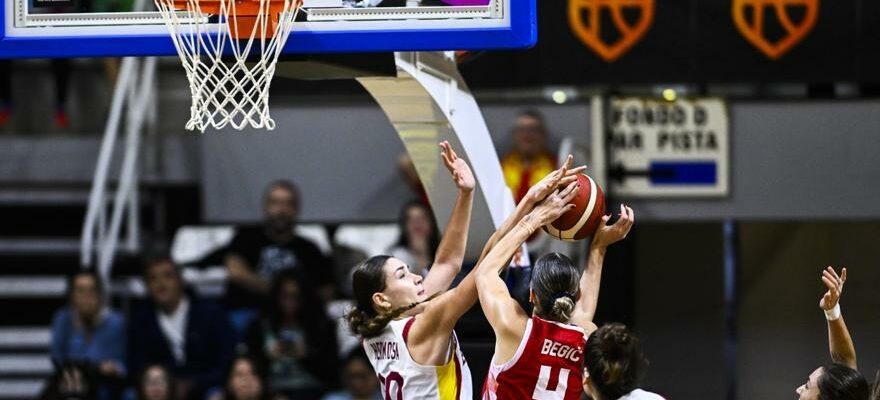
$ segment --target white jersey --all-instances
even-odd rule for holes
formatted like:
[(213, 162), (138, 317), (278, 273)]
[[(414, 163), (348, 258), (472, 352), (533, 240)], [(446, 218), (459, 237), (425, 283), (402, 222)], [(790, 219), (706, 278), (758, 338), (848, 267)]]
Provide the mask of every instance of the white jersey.
[(416, 317), (393, 321), (388, 324), (379, 336), (363, 340), (363, 345), (371, 363), (380, 381), (384, 399), (389, 400), (472, 400), (472, 383), (470, 371), (461, 351), (455, 333), (452, 333), (449, 353), (445, 365), (439, 366), (424, 366), (417, 363), (411, 357), (406, 344), (409, 329)]
[(654, 393), (645, 391), (640, 389), (637, 389), (620, 398), (620, 400), (664, 400), (664, 398)]

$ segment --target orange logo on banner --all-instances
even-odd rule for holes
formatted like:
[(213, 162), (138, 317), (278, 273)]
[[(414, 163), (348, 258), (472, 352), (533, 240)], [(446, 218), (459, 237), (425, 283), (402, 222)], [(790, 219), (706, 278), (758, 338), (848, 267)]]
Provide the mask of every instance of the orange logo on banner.
[[(767, 56), (772, 59), (778, 59), (806, 37), (815, 25), (818, 17), (819, 0), (733, 0), (733, 15), (736, 26), (743, 36)], [(787, 35), (773, 43), (764, 36), (764, 25), (765, 11), (773, 11)], [(804, 18), (796, 25), (789, 16), (787, 7), (799, 7), (805, 9)], [(746, 20), (746, 9), (751, 9), (752, 22)]]
[[(571, 28), (581, 41), (592, 49), (607, 62), (613, 62), (625, 53), (643, 37), (653, 22), (654, 0), (569, 0), (569, 23)], [(607, 8), (620, 38), (615, 43), (607, 44), (601, 39), (601, 14), (603, 8)], [(641, 15), (635, 26), (631, 25), (624, 19), (623, 12), (627, 7), (641, 10)], [(585, 11), (589, 12), (588, 21), (584, 21), (582, 14)]]

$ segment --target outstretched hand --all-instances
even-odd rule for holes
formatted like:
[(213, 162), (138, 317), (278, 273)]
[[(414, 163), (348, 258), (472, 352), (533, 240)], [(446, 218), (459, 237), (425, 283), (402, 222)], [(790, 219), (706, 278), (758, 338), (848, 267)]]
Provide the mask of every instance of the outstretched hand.
[(473, 191), (475, 187), (475, 178), (470, 168), (464, 160), (459, 158), (448, 142), (449, 141), (444, 141), (439, 144), (442, 150), (441, 154), (444, 164), (451, 174), (455, 184), (461, 191)]
[(828, 289), (828, 290), (821, 299), (819, 305), (823, 310), (828, 311), (832, 310), (838, 304), (843, 288), (845, 282), (847, 278), (847, 271), (845, 267), (842, 270), (839, 276), (832, 266), (828, 266), (823, 272), (822, 281)]
[(577, 181), (577, 176), (585, 170), (587, 166), (580, 166), (570, 170), (574, 158), (570, 154), (563, 166), (555, 170), (546, 176), (540, 181), (530, 188), (523, 200), (535, 204), (539, 203), (550, 195), (554, 190), (565, 187), (572, 183)]
[(576, 196), (580, 186), (578, 181), (573, 181), (561, 190), (557, 189), (544, 199), (534, 208), (530, 214), (537, 225), (535, 228), (540, 227), (553, 222), (563, 214), (576, 207), (570, 203)]
[(607, 224), (611, 217), (611, 213), (602, 217), (599, 227), (595, 233), (593, 239), (593, 247), (606, 248), (612, 244), (625, 238), (631, 229), (634, 223), (634, 212), (630, 207), (620, 204), (620, 217), (614, 224), (610, 225)]

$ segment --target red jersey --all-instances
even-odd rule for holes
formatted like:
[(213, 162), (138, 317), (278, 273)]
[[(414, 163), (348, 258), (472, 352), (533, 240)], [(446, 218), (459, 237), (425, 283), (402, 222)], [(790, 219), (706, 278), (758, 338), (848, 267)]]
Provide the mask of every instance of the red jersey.
[(537, 317), (533, 317), (527, 321), (525, 333), (513, 358), (505, 364), (499, 365), (492, 360), (482, 396), (482, 400), (580, 400), (583, 390), (583, 357), (586, 341), (586, 334), (580, 327), (549, 321)]

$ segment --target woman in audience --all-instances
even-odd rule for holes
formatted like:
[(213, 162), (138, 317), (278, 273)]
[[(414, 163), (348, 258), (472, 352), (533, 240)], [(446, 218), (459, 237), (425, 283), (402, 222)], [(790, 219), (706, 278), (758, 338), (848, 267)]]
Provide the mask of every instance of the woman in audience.
[(635, 400), (663, 400), (659, 395), (639, 389), (648, 363), (642, 351), (639, 339), (622, 324), (613, 323), (605, 325), (591, 334), (586, 343), (586, 350), (584, 354), (584, 390), (593, 400), (614, 400), (618, 399)]
[(806, 383), (796, 389), (800, 400), (869, 400), (869, 386), (865, 378), (857, 371), (856, 354), (852, 340), (842, 316), (839, 301), (847, 275), (847, 271), (844, 267), (840, 275), (831, 267), (827, 267), (823, 272), (822, 281), (828, 289), (819, 302), (819, 307), (824, 311), (827, 321), (830, 351), (833, 362), (816, 369), (810, 374)]
[(379, 384), (375, 373), (363, 348), (357, 347), (346, 358), (344, 362), (343, 379), (344, 390), (332, 393), (324, 397), (323, 400), (382, 400)]
[(101, 280), (95, 272), (81, 269), (69, 277), (67, 284), (67, 297), (69, 304), (56, 312), (53, 318), (51, 337), (51, 356), (54, 362), (59, 365), (75, 363), (84, 367), (91, 376), (95, 376), (98, 386), (99, 397), (103, 399), (114, 397), (119, 383), (126, 373), (125, 364), (126, 332), (123, 317), (106, 306), (103, 299), (103, 290)]
[(425, 276), (427, 272), (426, 268), (433, 262), (433, 257), (439, 245), (439, 236), (433, 214), (429, 207), (417, 200), (413, 200), (403, 206), (398, 220), (400, 232), (397, 244), (386, 251), (388, 254), (402, 261), (411, 267), (413, 273)]
[[(228, 374), (228, 381), (223, 400), (267, 400), (270, 398), (266, 388), (264, 376), (252, 358), (245, 356), (239, 356), (233, 361)], [(291, 399), (298, 399), (297, 396)]]
[(315, 292), (296, 271), (291, 269), (281, 272), (273, 282), (268, 303), (261, 316), (250, 325), (247, 332), (248, 351), (257, 363), (268, 371), (269, 389), (274, 393), (282, 393), (293, 399), (320, 399), (326, 389), (334, 385), (337, 374), (337, 351), (335, 325), (327, 316), (324, 306)]
[(168, 369), (161, 365), (151, 365), (144, 369), (138, 382), (138, 400), (171, 400), (175, 389), (173, 379)]

